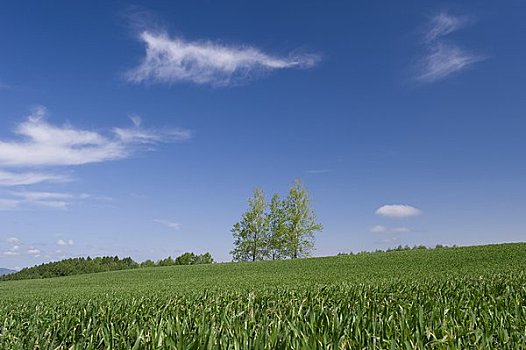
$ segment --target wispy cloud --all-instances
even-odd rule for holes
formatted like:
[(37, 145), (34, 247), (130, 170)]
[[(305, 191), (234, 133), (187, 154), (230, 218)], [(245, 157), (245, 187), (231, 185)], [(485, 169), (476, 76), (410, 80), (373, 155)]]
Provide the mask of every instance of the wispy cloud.
[(402, 226), (400, 227), (394, 227), (394, 228), (381, 225), (374, 225), (376, 226), (372, 226), (369, 230), (369, 232), (374, 233), (404, 233), (411, 232), (411, 229)]
[(430, 42), (454, 32), (460, 29), (465, 26), (471, 22), (470, 18), (464, 17), (453, 16), (445, 12), (441, 12), (430, 19), (427, 30), (425, 34), (425, 41)]
[(0, 140), (0, 167), (45, 166), (55, 166), (78, 165), (126, 158), (131, 156), (138, 145), (146, 143), (157, 143), (188, 139), (191, 135), (189, 131), (181, 130), (148, 130), (135, 125), (131, 128), (115, 128), (111, 134), (107, 136), (97, 132), (75, 128), (69, 125), (55, 126), (45, 121), (46, 109), (40, 106), (27, 119), (15, 128), (14, 132), (20, 139), (7, 141)]
[(176, 141), (184, 141), (189, 140), (192, 136), (191, 131), (184, 129), (170, 129), (162, 130), (141, 128), (142, 120), (139, 116), (133, 115), (130, 118), (135, 126), (131, 128), (114, 128), (113, 131), (123, 143), (153, 144), (158, 143)]
[(432, 83), (443, 79), (455, 73), (462, 71), (475, 63), (485, 60), (487, 57), (482, 55), (471, 53), (455, 44), (445, 42), (444, 37), (458, 30), (472, 22), (470, 18), (466, 17), (458, 17), (442, 12), (432, 18), (424, 35), (424, 41), (423, 39), (425, 53), (418, 63), (416, 80), (423, 83)]
[(26, 172), (16, 173), (4, 171), (0, 170), (0, 186), (10, 186), (31, 185), (46, 182), (50, 182), (54, 183), (61, 182), (67, 182), (72, 180), (69, 176), (49, 173), (41, 172)]
[(19, 209), (25, 206), (34, 206), (61, 209), (68, 209), (71, 204), (89, 199), (106, 201), (111, 200), (111, 198), (102, 196), (94, 196), (86, 193), (76, 194), (72, 193), (52, 192), (26, 191), (7, 191), (0, 194), (0, 210), (14, 210)]
[(191, 42), (180, 38), (173, 38), (163, 33), (156, 33), (146, 30), (139, 35), (140, 40), (144, 42), (146, 49), (146, 54), (141, 64), (134, 69), (129, 71), (126, 76), (128, 81), (136, 83), (150, 82), (165, 83), (190, 82), (197, 84), (207, 84), (215, 86), (223, 86), (239, 84), (264, 72), (278, 69), (295, 68), (310, 68), (319, 62), (319, 56), (314, 54), (291, 54), (285, 57), (273, 56), (253, 47), (226, 45), (209, 41), (195, 41)]
[(387, 237), (378, 241), (377, 243), (382, 244), (387, 244), (391, 245), (396, 244), (400, 244), (401, 240), (399, 237)]
[(400, 218), (407, 217), (416, 216), (421, 214), (421, 210), (412, 206), (404, 204), (392, 204), (390, 205), (385, 205), (381, 207), (376, 210), (376, 214), (382, 216)]
[(72, 246), (74, 245), (74, 241), (70, 239), (68, 240), (59, 239), (56, 243), (58, 244), (56, 245), (63, 246)]
[(30, 192), (23, 191), (19, 192), (11, 192), (11, 194), (19, 199), (19, 204), (26, 203), (41, 206), (47, 207), (54, 208), (66, 209), (70, 200), (74, 198), (74, 195), (67, 193), (43, 192)]
[(11, 251), (5, 251), (3, 254), (6, 256), (17, 256), (21, 254), (19, 252)]
[(181, 224), (176, 222), (165, 220), (163, 220), (155, 219), (154, 222), (164, 225), (175, 230), (180, 230), (181, 226)]

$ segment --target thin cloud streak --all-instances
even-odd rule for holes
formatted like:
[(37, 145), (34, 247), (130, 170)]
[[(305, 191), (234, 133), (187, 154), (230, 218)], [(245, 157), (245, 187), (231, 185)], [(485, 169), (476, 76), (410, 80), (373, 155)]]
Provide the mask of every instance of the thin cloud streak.
[(16, 210), (27, 206), (32, 207), (43, 207), (57, 209), (67, 210), (71, 204), (88, 200), (103, 200), (107, 201), (108, 197), (95, 196), (84, 193), (80, 194), (56, 192), (21, 191), (9, 191), (4, 193), (0, 199), (0, 210)]
[(0, 170), (0, 186), (10, 186), (31, 185), (45, 182), (56, 183), (68, 182), (72, 180), (69, 176), (54, 174), (50, 173), (30, 172), (16, 173), (4, 171)]
[(317, 64), (320, 59), (318, 55), (312, 54), (292, 54), (287, 57), (280, 57), (267, 54), (254, 47), (246, 46), (229, 46), (209, 41), (197, 41), (191, 42), (178, 38), (172, 38), (162, 33), (155, 33), (147, 30), (140, 33), (139, 38), (146, 46), (146, 54), (141, 64), (127, 73), (126, 77), (129, 82), (136, 83), (154, 82), (159, 83), (166, 83), (189, 82), (200, 85), (225, 86), (239, 84), (265, 72), (279, 69), (296, 68), (310, 68)]
[(388, 227), (381, 225), (374, 225), (376, 226), (372, 226), (369, 230), (369, 232), (374, 233), (408, 233), (412, 230), (408, 228), (403, 226), (399, 227), (393, 227), (395, 228)]
[(422, 59), (421, 64), (420, 74), (417, 78), (417, 81), (427, 83), (435, 82), (445, 78), (456, 72), (458, 72), (477, 62), (485, 60), (485, 57), (472, 54), (465, 51), (454, 45), (450, 45), (442, 43), (437, 43), (428, 49), (427, 55)]
[(467, 25), (472, 21), (467, 17), (459, 17), (450, 15), (442, 11), (431, 19), (427, 30), (424, 34), (424, 49), (425, 53), (418, 62), (415, 80), (421, 83), (432, 83), (444, 79), (469, 67), (478, 62), (485, 60), (488, 57), (466, 51), (457, 45), (449, 42), (445, 42), (443, 38)]
[(430, 19), (429, 28), (425, 36), (425, 41), (430, 42), (454, 32), (458, 30), (467, 25), (471, 21), (466, 17), (456, 17), (449, 14), (445, 12), (442, 12)]
[(154, 222), (164, 225), (170, 228), (178, 231), (181, 227), (181, 224), (177, 223), (172, 221), (155, 219)]

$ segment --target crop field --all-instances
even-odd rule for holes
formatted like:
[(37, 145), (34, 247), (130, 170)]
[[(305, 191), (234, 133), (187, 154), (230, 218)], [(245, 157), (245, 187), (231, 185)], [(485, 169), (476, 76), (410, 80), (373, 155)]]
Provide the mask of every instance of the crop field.
[(416, 349), (526, 349), (526, 243), (428, 250), (400, 251), (286, 261), (251, 263), (233, 263), (141, 269), (48, 279), (0, 282), (0, 349)]

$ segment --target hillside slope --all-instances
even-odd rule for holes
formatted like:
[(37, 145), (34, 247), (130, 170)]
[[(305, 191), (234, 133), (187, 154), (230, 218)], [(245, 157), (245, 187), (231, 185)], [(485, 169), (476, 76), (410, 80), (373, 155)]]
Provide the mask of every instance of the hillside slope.
[(0, 331), (0, 349), (54, 348), (59, 349), (292, 349), (424, 349), (520, 349), (526, 342), (526, 243), (430, 250), (417, 250), (286, 261), (149, 268), (36, 280), (0, 281), (0, 319), (4, 320)]
[(515, 271), (522, 266), (526, 271), (526, 243), (449, 248), (445, 249), (397, 251), (360, 254), (356, 255), (277, 261), (269, 261), (250, 263), (225, 263), (209, 265), (183, 266), (148, 268), (36, 280), (6, 281), (0, 282), (0, 300), (19, 295), (20, 290), (30, 290), (33, 296), (42, 297), (63, 291), (74, 292), (84, 295), (105, 294), (109, 292), (122, 292), (128, 294), (144, 295), (145, 291), (170, 290), (177, 293), (192, 292), (213, 288), (258, 289), (270, 287), (296, 287), (340, 283), (356, 283), (379, 284), (391, 281), (442, 278), (453, 276), (475, 276)]

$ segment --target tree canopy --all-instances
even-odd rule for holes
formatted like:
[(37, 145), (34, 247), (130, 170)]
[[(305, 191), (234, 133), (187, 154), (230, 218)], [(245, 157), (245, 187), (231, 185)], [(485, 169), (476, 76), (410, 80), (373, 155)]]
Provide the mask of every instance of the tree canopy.
[(293, 259), (309, 256), (314, 248), (315, 233), (322, 230), (322, 225), (316, 222), (316, 217), (311, 207), (308, 193), (302, 181), (298, 179), (294, 183), (285, 199), (281, 200), (278, 194), (274, 194), (270, 202), (266, 204), (264, 192), (261, 188), (256, 188), (253, 195), (248, 201), (249, 207), (247, 212), (243, 213), (240, 221), (235, 223), (231, 231), (234, 239), (234, 248), (231, 252), (234, 261), (253, 261), (269, 259), (273, 260), (289, 258)]
[(209, 252), (199, 255), (187, 252), (174, 259), (170, 257), (155, 262), (149, 259), (139, 264), (130, 257), (121, 259), (117, 256), (113, 257), (109, 256), (92, 258), (88, 256), (87, 258), (82, 257), (65, 259), (59, 261), (46, 263), (39, 265), (23, 269), (17, 272), (0, 277), (0, 280), (12, 280), (44, 278), (74, 275), (92, 273), (112, 271), (130, 269), (142, 267), (152, 267), (182, 265), (209, 264), (213, 263), (213, 258)]

